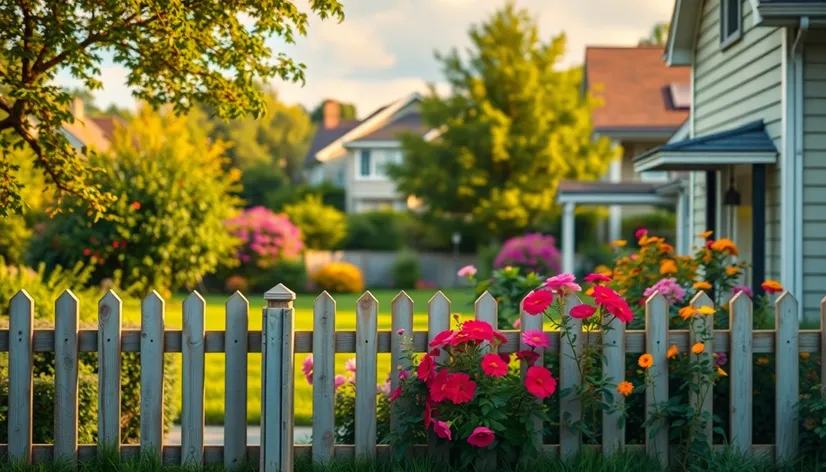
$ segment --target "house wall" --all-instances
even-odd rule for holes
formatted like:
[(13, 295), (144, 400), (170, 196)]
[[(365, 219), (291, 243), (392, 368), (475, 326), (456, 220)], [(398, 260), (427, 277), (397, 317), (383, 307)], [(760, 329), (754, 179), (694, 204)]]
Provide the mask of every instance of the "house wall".
[[(634, 171), (633, 158), (653, 148), (665, 143), (662, 142), (622, 142), (623, 150), (620, 175), (622, 182), (637, 182), (646, 181), (641, 174)], [(649, 213), (656, 211), (655, 207), (647, 205), (641, 205), (627, 206), (621, 206), (621, 214), (623, 218)], [(661, 182), (665, 183), (669, 180), (666, 179)]]
[[(755, 26), (753, 10), (749, 0), (742, 0), (743, 32), (740, 40), (723, 49), (720, 45), (720, 0), (708, 0), (704, 2), (700, 20), (694, 58), (693, 116), (694, 122), (694, 138), (732, 128), (757, 120), (763, 120), (768, 133), (782, 152), (782, 28)], [(780, 236), (780, 166), (770, 166), (767, 170), (767, 206), (766, 277), (779, 278)], [(695, 172), (693, 192), (694, 234), (706, 230), (705, 213), (705, 176)], [(724, 190), (727, 185), (722, 174), (717, 178)], [(741, 253), (749, 254), (752, 247), (741, 247)]]
[(803, 134), (803, 267), (803, 298), (804, 316), (809, 320), (818, 319), (820, 298), (826, 282), (826, 30), (811, 30), (807, 35), (803, 54), (804, 62), (803, 113), (804, 117)]
[(354, 213), (391, 208), (399, 209), (406, 208), (406, 204), (396, 190), (395, 184), (388, 178), (378, 178), (364, 179), (357, 176), (357, 166), (360, 150), (350, 150), (345, 158), (346, 166), (347, 212)]

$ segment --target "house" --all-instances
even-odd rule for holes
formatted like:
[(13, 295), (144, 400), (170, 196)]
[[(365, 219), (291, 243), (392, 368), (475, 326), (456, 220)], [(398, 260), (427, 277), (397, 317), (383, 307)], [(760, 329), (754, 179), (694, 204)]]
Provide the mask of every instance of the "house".
[(740, 255), (752, 265), (742, 281), (754, 287), (755, 294), (761, 293), (760, 283), (766, 278), (777, 279), (799, 299), (800, 315), (812, 320), (819, 315), (820, 298), (826, 281), (826, 2), (807, 0), (676, 0), (664, 59), (670, 67), (691, 67), (691, 110), (688, 121), (688, 139), (657, 147), (634, 158), (634, 169), (639, 172), (689, 171), (689, 212), (685, 217), (693, 235), (709, 229), (715, 231), (714, 238), (729, 237), (740, 247)]
[(403, 156), (399, 136), (403, 133), (415, 133), (425, 136), (429, 130), (425, 125), (419, 111), (421, 95), (413, 93), (378, 109), (362, 120), (340, 120), (339, 104), (329, 99), (323, 103), (323, 119), (305, 159), (305, 169), (311, 183), (329, 182), (346, 190), (346, 211), (354, 213), (383, 209), (406, 209), (414, 204), (414, 199), (398, 193), (394, 184), (384, 172), (386, 164), (402, 162)]
[(98, 151), (104, 152), (108, 151), (114, 138), (114, 131), (116, 127), (123, 124), (123, 120), (115, 116), (106, 116), (90, 117), (86, 115), (85, 109), (85, 105), (82, 99), (75, 97), (72, 102), (71, 107), (71, 112), (75, 121), (64, 125), (62, 131), (71, 144), (77, 149), (81, 149), (85, 147), (94, 149)]

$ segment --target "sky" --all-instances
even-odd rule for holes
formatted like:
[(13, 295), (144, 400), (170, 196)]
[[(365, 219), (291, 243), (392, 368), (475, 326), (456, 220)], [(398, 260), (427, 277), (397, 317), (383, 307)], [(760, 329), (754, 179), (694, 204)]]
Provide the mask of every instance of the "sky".
[[(276, 37), (269, 43), (275, 52), (284, 52), (307, 66), (305, 86), (277, 81), (273, 84), (285, 102), (302, 104), (310, 110), (327, 97), (354, 103), (361, 118), (376, 108), (415, 91), (425, 91), (429, 82), (443, 90), (441, 73), (433, 51), (447, 52), (455, 47), (461, 51), (469, 44), (467, 33), (471, 25), (481, 23), (496, 9), (504, 5), (504, 0), (344, 0), (345, 22), (311, 18), (307, 36), (298, 38), (295, 45), (286, 45)], [(530, 10), (537, 19), (542, 37), (548, 39), (565, 31), (569, 46), (562, 64), (573, 65), (582, 63), (586, 45), (635, 45), (657, 23), (669, 20), (674, 4), (668, 0), (518, 0), (516, 6)], [(133, 108), (135, 103), (125, 82), (126, 72), (124, 68), (105, 59), (101, 67), (101, 79), (105, 88), (95, 92), (97, 105), (105, 108), (110, 104)], [(56, 81), (62, 85), (74, 87), (79, 83), (62, 71)]]

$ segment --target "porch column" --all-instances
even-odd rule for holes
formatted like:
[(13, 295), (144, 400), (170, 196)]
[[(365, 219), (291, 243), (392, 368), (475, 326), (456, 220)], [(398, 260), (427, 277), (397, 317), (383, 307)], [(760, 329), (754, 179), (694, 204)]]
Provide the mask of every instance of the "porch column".
[(765, 164), (752, 164), (752, 222), (753, 226), (752, 233), (752, 287), (755, 297), (762, 295), (763, 290), (761, 285), (765, 278), (766, 236), (766, 168)]
[[(613, 205), (609, 207), (609, 240), (614, 241), (622, 238), (621, 230), (622, 218), (622, 208), (618, 205)], [(609, 174), (609, 180), (613, 183), (618, 183), (621, 181), (622, 165), (622, 159), (616, 159), (610, 163)]]
[(575, 210), (575, 203), (569, 202), (563, 206), (562, 225), (562, 273), (574, 273), (575, 247), (575, 220), (574, 216)]
[(716, 227), (717, 217), (717, 171), (706, 171), (706, 176), (705, 189), (706, 193), (705, 222), (705, 230), (709, 230), (715, 232), (709, 239), (715, 239), (721, 237), (717, 233), (720, 229)]
[(688, 253), (687, 237), (687, 229), (688, 211), (687, 213), (688, 201), (685, 193), (685, 189), (680, 188), (676, 208), (676, 247), (678, 255), (684, 255)]

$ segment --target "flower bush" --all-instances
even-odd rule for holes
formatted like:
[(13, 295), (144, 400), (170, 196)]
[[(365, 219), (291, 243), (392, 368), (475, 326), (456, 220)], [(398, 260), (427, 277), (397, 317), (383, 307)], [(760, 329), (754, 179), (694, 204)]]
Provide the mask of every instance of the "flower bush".
[(325, 290), (331, 293), (356, 293), (361, 292), (364, 288), (364, 283), (363, 276), (359, 268), (352, 264), (341, 261), (335, 261), (327, 264), (311, 275), (311, 280), (321, 290)]
[(476, 278), (477, 270), (474, 266), (466, 266), (459, 270), (458, 276), (468, 279), (469, 283), (474, 287), (474, 291), (477, 298), (487, 291), (496, 299), (498, 306), (498, 329), (507, 329), (518, 328), (518, 323), (520, 312), (520, 305), (524, 297), (532, 290), (541, 284), (544, 278), (534, 272), (525, 274), (519, 267), (513, 267), (509, 266), (502, 269), (494, 270), (490, 279), (481, 280)]
[(448, 448), (450, 463), (460, 468), (469, 468), (479, 460), (490, 459), (486, 451), (495, 451), (497, 461), (505, 467), (512, 465), (523, 455), (536, 455), (538, 451), (532, 439), (534, 425), (530, 418), (546, 418), (545, 409), (538, 401), (553, 395), (556, 390), (556, 381), (549, 370), (539, 365), (529, 365), (523, 382), (516, 368), (509, 368), (510, 357), (497, 351), (506, 338), (489, 324), (482, 321), (459, 322), (456, 315), (457, 328), (439, 333), (429, 344), (431, 351), (418, 360), (412, 350), (412, 339), (404, 336), (402, 348), (410, 367), (398, 369), (399, 387), (391, 393), (392, 406), (399, 414), (399, 427), (392, 434), (392, 441), (400, 458), (411, 445), (416, 443), (417, 433), (422, 426)]
[(545, 276), (559, 272), (561, 255), (555, 244), (554, 236), (532, 233), (524, 236), (511, 238), (505, 242), (494, 260), (494, 268), (517, 267), (527, 274), (531, 272)]
[(250, 264), (261, 269), (268, 269), (281, 259), (293, 259), (299, 256), (303, 248), (300, 230), (283, 214), (277, 214), (266, 208), (258, 206), (245, 210), (242, 214), (226, 222), (233, 235), (241, 240), (242, 244), (236, 256), (243, 265)]

